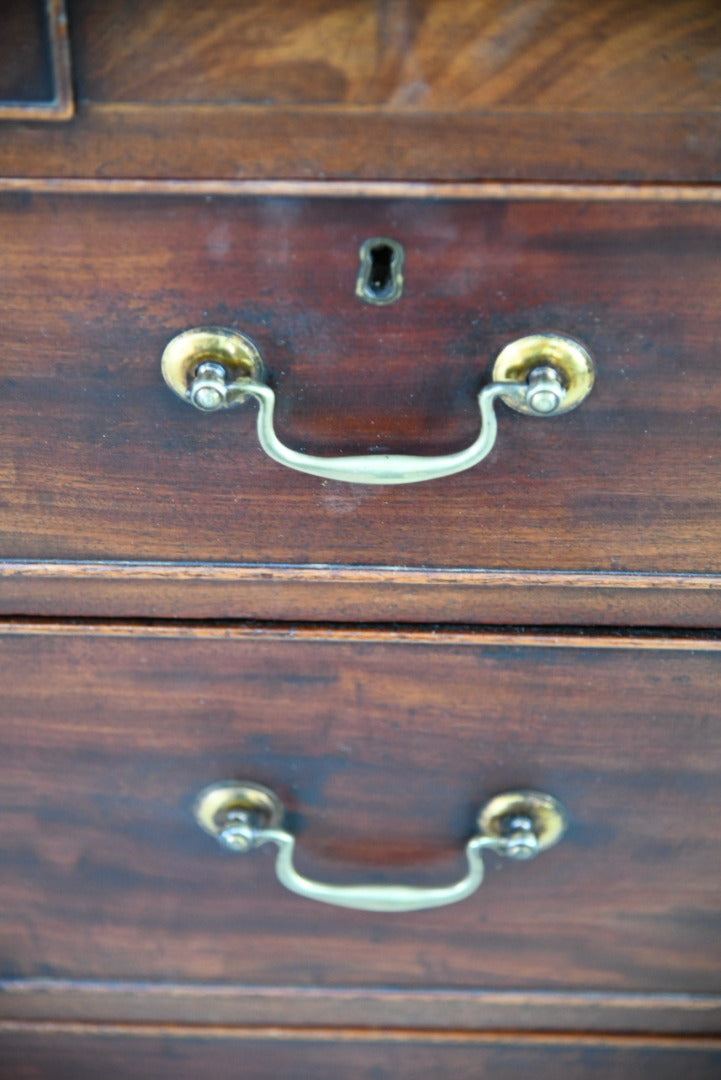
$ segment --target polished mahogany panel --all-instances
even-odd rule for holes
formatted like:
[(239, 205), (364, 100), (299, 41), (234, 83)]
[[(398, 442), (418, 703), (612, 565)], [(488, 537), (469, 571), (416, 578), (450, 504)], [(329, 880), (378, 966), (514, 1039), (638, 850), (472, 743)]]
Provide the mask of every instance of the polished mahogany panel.
[[(721, 657), (717, 642), (572, 638), (506, 635), (281, 630), (17, 626), (2, 637), (2, 835), (2, 976), (231, 983), (284, 986), (462, 988), (717, 994), (719, 990), (718, 836), (714, 826), (719, 785)], [(384, 881), (437, 886), (463, 874), (461, 851), (480, 805), (493, 794), (517, 787), (547, 791), (566, 804), (570, 829), (559, 845), (525, 865), (489, 856), (487, 878), (476, 896), (455, 906), (400, 916), (336, 910), (289, 894), (276, 882), (271, 848), (245, 856), (227, 854), (193, 822), (192, 799), (206, 784), (229, 777), (265, 783), (284, 799), (301, 871), (324, 882)]]
[(78, 91), (82, 101), (219, 104), (381, 106), (399, 109), (469, 113), (496, 107), (516, 111), (635, 111), (716, 109), (721, 91), (721, 73), (717, 53), (721, 40), (721, 20), (713, 0), (669, 0), (661, 6), (648, 0), (631, 0), (623, 7), (615, 0), (598, 0), (593, 6), (573, 0), (554, 0), (541, 4), (528, 0), (509, 5), (499, 0), (392, 0), (369, 6), (362, 0), (253, 0), (239, 5), (229, 0), (210, 0), (200, 8), (191, 0), (160, 0), (150, 13), (143, 0), (72, 0), (73, 29), (79, 58)]
[[(252, 566), (367, 566), (537, 572), (677, 574), (715, 575), (721, 574), (720, 493), (714, 479), (721, 467), (721, 385), (716, 377), (721, 283), (716, 266), (721, 234), (721, 207), (710, 204), (383, 200), (41, 195), (3, 195), (0, 297), (4, 323), (0, 449), (0, 555), (13, 560), (122, 560)], [(277, 430), (292, 447), (315, 453), (447, 453), (471, 443), (479, 427), (476, 393), (501, 346), (525, 334), (551, 329), (578, 337), (597, 358), (597, 384), (588, 400), (570, 415), (544, 420), (520, 416), (499, 405), (499, 438), (490, 458), (469, 472), (417, 486), (373, 487), (324, 481), (294, 473), (268, 460), (257, 445), (254, 405), (204, 416), (173, 397), (159, 374), (165, 342), (185, 327), (210, 324), (238, 327), (256, 340), (278, 394)], [(399, 302), (381, 309), (364, 304), (353, 295), (361, 240), (386, 233), (406, 247), (405, 291)], [(525, 608), (511, 602), (499, 616), (509, 623), (525, 621)], [(483, 605), (470, 606), (451, 616), (483, 621)], [(437, 618), (430, 591), (427, 610), (413, 609), (411, 618)], [(581, 618), (594, 622), (592, 603)], [(338, 618), (331, 601), (324, 617)]]

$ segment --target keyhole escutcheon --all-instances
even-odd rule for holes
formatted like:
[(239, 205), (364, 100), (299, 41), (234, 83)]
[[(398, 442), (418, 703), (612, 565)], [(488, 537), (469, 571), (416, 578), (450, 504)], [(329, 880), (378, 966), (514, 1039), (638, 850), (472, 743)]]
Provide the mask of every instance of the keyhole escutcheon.
[(376, 305), (388, 305), (398, 300), (402, 294), (403, 282), (404, 251), (402, 245), (393, 239), (382, 237), (374, 237), (364, 241), (359, 248), (360, 265), (356, 281), (356, 295), (364, 302)]

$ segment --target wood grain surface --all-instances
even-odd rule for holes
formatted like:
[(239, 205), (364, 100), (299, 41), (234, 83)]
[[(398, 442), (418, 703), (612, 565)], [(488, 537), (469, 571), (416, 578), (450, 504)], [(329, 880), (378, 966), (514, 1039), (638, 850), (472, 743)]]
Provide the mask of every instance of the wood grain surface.
[(281, 1076), (290, 1080), (335, 1080), (342, 1075), (367, 1080), (435, 1080), (443, 1075), (465, 1080), (512, 1080), (531, 1075), (539, 1080), (629, 1080), (674, 1080), (683, 1075), (698, 1080), (716, 1080), (721, 1062), (719, 1042), (696, 1040), (678, 1043), (656, 1039), (504, 1039), (492, 1036), (424, 1036), (409, 1039), (407, 1033), (375, 1033), (322, 1031), (297, 1032), (278, 1030), (265, 1035), (241, 1030), (190, 1028), (46, 1026), (4, 1025), (0, 1030), (0, 1064), (15, 1080), (94, 1080), (102, 1074), (128, 1080), (151, 1076), (156, 1080), (195, 1080), (199, 1072), (209, 1071), (220, 1080), (230, 1080), (240, 1074), (249, 1080), (272, 1080)]
[[(713, 587), (721, 570), (719, 471), (721, 390), (715, 374), (721, 288), (715, 268), (721, 233), (721, 208), (711, 204), (359, 200), (40, 195), (6, 193), (0, 201), (3, 242), (0, 294), (5, 331), (0, 442), (1, 553), (5, 560), (208, 564), (248, 567), (320, 566), (577, 573), (700, 575), (700, 588)], [(293, 473), (269, 461), (257, 446), (254, 405), (208, 417), (174, 398), (159, 375), (161, 349), (176, 332), (199, 323), (236, 326), (256, 339), (278, 393), (277, 429), (290, 446), (318, 453), (390, 451), (443, 454), (471, 443), (479, 428), (475, 394), (501, 347), (514, 338), (544, 329), (560, 330), (583, 341), (597, 358), (598, 380), (591, 397), (574, 414), (544, 421), (499, 410), (499, 437), (490, 459), (468, 473), (423, 485), (375, 488), (326, 482)], [(405, 295), (391, 308), (371, 309), (353, 296), (359, 241), (383, 233), (398, 238), (407, 251)], [(483, 601), (455, 608), (452, 618), (484, 621)], [(522, 623), (526, 609), (510, 604), (485, 616)], [(602, 602), (580, 615), (589, 621), (611, 621)], [(412, 619), (444, 617), (430, 608), (407, 610)], [(257, 614), (235, 606), (222, 614)], [(331, 601), (322, 617), (338, 618)]]
[(483, 112), (472, 114), (445, 112), (431, 114), (383, 109), (378, 111), (264, 106), (210, 106), (174, 107), (116, 104), (79, 105), (72, 124), (43, 132), (22, 124), (8, 125), (0, 142), (0, 174), (13, 177), (180, 178), (356, 178), (362, 180), (475, 180), (489, 178), (577, 182), (594, 181), (717, 183), (721, 177), (721, 114), (717, 111), (663, 112), (659, 114), (582, 113)]
[[(632, 642), (514, 636), (256, 631), (68, 627), (6, 630), (0, 653), (2, 664), (2, 971), (3, 977), (208, 982), (268, 986), (452, 988), (714, 994), (719, 992), (718, 838), (713, 826), (718, 796), (720, 653), (717, 642)], [(482, 801), (501, 790), (529, 786), (556, 795), (569, 809), (570, 833), (557, 847), (525, 866), (490, 857), (487, 879), (476, 897), (447, 909), (394, 916), (334, 910), (286, 893), (276, 882), (270, 848), (246, 857), (226, 854), (194, 825), (190, 805), (202, 786), (225, 777), (249, 778), (275, 788), (286, 805), (302, 871), (322, 881), (357, 882), (369, 879), (431, 885), (453, 880), (462, 874), (461, 850)]]
[(721, 116), (719, 112), (721, 17), (715, 0), (597, 0), (518, 0), (388, 0), (374, 5), (358, 0), (257, 0), (239, 5), (226, 0), (143, 2), (73, 0), (70, 17), (79, 101), (78, 119), (64, 131), (38, 133), (17, 124), (0, 142), (0, 172), (10, 175), (221, 177), (505, 178), (575, 180), (717, 180), (721, 174)]
[(200, 8), (191, 0), (156, 2), (150, 12), (143, 0), (72, 0), (73, 35), (78, 57), (78, 95), (83, 102), (366, 106), (468, 112), (496, 107), (509, 110), (650, 112), (657, 110), (717, 109), (721, 93), (721, 18), (713, 0), (671, 0), (662, 5), (646, 0), (554, 1), (542, 4), (529, 0), (508, 4), (498, 0), (388, 0), (372, 5), (356, 0), (254, 0), (239, 5), (229, 0), (210, 0)]

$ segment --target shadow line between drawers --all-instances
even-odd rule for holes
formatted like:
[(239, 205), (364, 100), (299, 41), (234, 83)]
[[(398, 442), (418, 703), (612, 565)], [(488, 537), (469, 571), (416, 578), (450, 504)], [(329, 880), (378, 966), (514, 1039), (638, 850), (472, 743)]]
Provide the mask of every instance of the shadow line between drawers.
[(173, 1023), (343, 1027), (432, 1028), (438, 1031), (512, 1031), (563, 1032), (578, 1028), (588, 1032), (712, 1034), (721, 1032), (721, 996), (682, 994), (628, 994), (592, 992), (409, 990), (398, 988), (321, 988), (78, 981), (55, 979), (20, 979), (0, 982), (0, 1018), (7, 1021), (39, 1022), (51, 1017), (58, 1022)]

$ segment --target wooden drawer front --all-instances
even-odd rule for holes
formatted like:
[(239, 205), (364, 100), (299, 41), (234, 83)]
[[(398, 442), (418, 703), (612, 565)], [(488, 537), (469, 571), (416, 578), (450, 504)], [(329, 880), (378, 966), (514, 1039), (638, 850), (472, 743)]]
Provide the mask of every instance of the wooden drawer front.
[[(716, 377), (721, 284), (716, 265), (721, 236), (721, 206), (687, 204), (242, 198), (6, 196), (1, 199), (3, 341), (0, 552), (5, 558), (4, 610), (79, 613), (176, 614), (528, 621), (712, 621), (721, 582), (721, 384)], [(372, 487), (317, 479), (280, 467), (258, 449), (254, 404), (205, 416), (177, 399), (161, 380), (160, 356), (170, 337), (196, 324), (238, 326), (260, 346), (278, 395), (276, 427), (287, 444), (315, 454), (374, 452), (445, 454), (470, 445), (479, 429), (476, 393), (502, 346), (524, 335), (555, 328), (582, 341), (598, 361), (597, 386), (576, 412), (543, 420), (519, 415), (498, 404), (499, 436), (491, 456), (469, 472), (422, 484)], [(369, 307), (353, 295), (361, 240), (381, 233), (398, 239), (406, 249), (405, 295), (389, 307)], [(307, 571), (331, 586), (341, 567), (355, 593), (291, 596)], [(123, 610), (120, 585), (128, 560), (150, 567), (150, 590), (139, 588)], [(173, 580), (187, 564), (204, 564), (209, 580), (195, 578), (186, 603)], [(385, 573), (393, 579), (400, 608), (371, 596)], [(106, 559), (105, 582), (118, 588), (116, 598), (91, 592), (90, 580)], [(278, 575), (275, 597), (245, 594), (242, 584), (269, 580)], [(548, 587), (581, 595), (539, 605), (534, 597)], [(75, 569), (75, 586), (61, 587), (67, 565)], [(489, 607), (483, 589), (497, 590)]]
[[(718, 808), (720, 653), (716, 645), (608, 640), (349, 633), (137, 630), (7, 631), (2, 642), (2, 957), (5, 976), (329, 986), (475, 987), (715, 994), (719, 991)], [(478, 808), (493, 793), (521, 786), (545, 790), (565, 803), (572, 824), (561, 844), (524, 865), (489, 855), (487, 879), (476, 896), (452, 907), (395, 916), (342, 911), (290, 895), (276, 882), (271, 848), (242, 856), (224, 852), (194, 824), (190, 807), (199, 788), (225, 777), (248, 778), (273, 787), (286, 803), (288, 825), (298, 836), (297, 865), (316, 880), (352, 883), (369, 879), (431, 886), (462, 875), (461, 852)]]
[(505, 1040), (492, 1037), (419, 1037), (408, 1041), (401, 1033), (315, 1032), (277, 1032), (265, 1037), (245, 1031), (166, 1028), (106, 1029), (75, 1027), (69, 1030), (48, 1027), (0, 1029), (0, 1062), (16, 1080), (95, 1080), (102, 1072), (122, 1080), (152, 1077), (156, 1080), (192, 1080), (209, 1071), (220, 1080), (269, 1080), (281, 1076), (287, 1080), (332, 1080), (351, 1075), (362, 1080), (428, 1080), (451, 1076), (463, 1080), (512, 1080), (531, 1075), (539, 1080), (630, 1080), (673, 1080), (682, 1075), (698, 1080), (716, 1080), (721, 1064), (721, 1051), (717, 1042), (695, 1040), (677, 1044), (662, 1040), (593, 1040), (559, 1039)]

